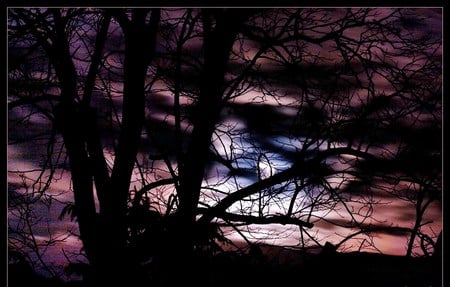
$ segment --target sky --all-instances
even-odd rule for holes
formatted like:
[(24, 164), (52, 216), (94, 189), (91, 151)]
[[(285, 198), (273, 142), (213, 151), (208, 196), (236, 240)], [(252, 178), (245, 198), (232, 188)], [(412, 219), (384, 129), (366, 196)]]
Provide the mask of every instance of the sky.
[[(8, 117), (9, 128), (8, 149), (8, 186), (10, 202), (15, 193), (35, 197), (37, 202), (32, 205), (18, 208), (9, 208), (8, 215), (9, 225), (21, 229), (32, 228), (35, 241), (30, 241), (47, 247), (46, 251), (41, 253), (44, 261), (61, 268), (61, 262), (84, 260), (79, 253), (81, 243), (75, 236), (78, 232), (76, 222), (68, 216), (59, 218), (65, 206), (73, 202), (70, 179), (60, 136), (56, 135), (51, 153), (53, 162), (58, 164), (54, 171), (54, 180), (49, 188), (38, 196), (37, 191), (45, 188), (48, 172), (41, 173), (40, 168), (46, 160), (48, 135), (51, 131), (51, 123), (41, 114), (32, 114), (26, 107), (10, 110)], [(278, 137), (271, 136), (271, 131), (259, 131), (260, 140), (266, 136), (266, 146), (277, 148), (280, 153), (254, 147), (251, 133), (238, 133), (252, 125), (252, 120), (261, 123), (270, 118), (268, 111), (277, 111), (282, 119), (296, 116), (299, 106), (299, 90), (295, 80), (285, 83), (274, 82), (274, 90), (284, 92), (273, 96), (267, 96), (272, 91), (252, 89), (230, 101), (230, 111), (242, 109), (240, 113), (224, 117), (220, 126), (222, 132), (218, 131), (213, 138), (213, 144), (219, 154), (225, 157), (233, 155), (241, 168), (258, 169), (262, 172), (258, 175), (235, 177), (236, 181), (229, 180), (222, 165), (211, 166), (203, 183), (224, 192), (229, 192), (241, 187), (249, 185), (260, 179), (288, 168), (292, 163), (287, 154), (300, 148), (306, 140), (300, 138), (296, 141), (282, 135)], [(117, 25), (111, 25), (107, 46), (111, 51), (105, 62), (110, 70), (105, 69), (94, 102), (105, 116), (103, 125), (111, 121), (114, 127), (104, 130), (105, 144), (104, 152), (110, 165), (113, 161), (111, 134), (116, 132), (114, 126), (120, 121), (121, 115), (121, 65), (123, 59)], [(144, 144), (152, 140), (161, 141), (162, 145), (173, 140), (173, 135), (164, 130), (163, 124), (174, 125), (174, 116), (165, 110), (172, 103), (173, 93), (169, 88), (170, 78), (155, 83), (149, 96), (147, 113), (150, 128), (142, 134)], [(375, 219), (366, 223), (404, 227), (411, 227), (416, 207), (410, 202), (376, 191), (372, 201), (380, 203), (372, 210)], [(300, 239), (299, 227), (287, 227), (282, 225), (252, 226), (247, 231), (242, 227), (241, 232), (255, 242), (298, 247)], [(368, 245), (362, 236), (341, 246), (340, 251), (359, 250), (398, 255), (406, 254), (407, 239), (404, 233), (376, 233), (373, 239), (378, 250)], [(429, 18), (423, 26), (412, 25), (408, 27), (414, 35), (442, 34), (442, 15), (440, 9), (417, 10)], [(348, 229), (331, 225), (318, 219), (312, 232), (320, 238), (322, 243), (327, 241), (336, 243), (348, 233)], [(423, 222), (431, 222), (423, 228), (428, 234), (436, 236), (442, 228), (442, 208), (439, 202), (434, 202), (424, 215)], [(170, 177), (170, 172), (164, 163), (152, 161), (141, 155), (142, 167), (152, 167), (145, 178), (149, 181)], [(331, 53), (333, 42), (322, 45), (305, 48), (304, 60), (313, 60), (323, 56), (331, 60), (323, 62), (330, 64), (334, 62), (335, 56)], [(82, 39), (92, 32), (88, 29), (79, 35), (72, 48), (79, 58), (75, 61), (80, 74), (87, 69), (81, 57), (86, 51)], [(327, 219), (338, 223), (345, 219), (342, 205), (331, 213), (326, 210), (313, 213), (319, 217), (325, 214)], [(382, 87), (385, 94), (393, 93), (395, 87), (387, 82), (382, 73), (374, 78), (376, 88)], [(170, 186), (153, 191), (153, 198), (162, 202), (167, 201), (174, 188)], [(349, 102), (356, 106), (365, 102), (365, 89), (353, 92)], [(258, 63), (272, 75), (277, 75), (277, 67), (272, 60), (265, 58)], [(234, 48), (238, 50), (242, 48), (247, 51), (244, 58), (249, 59), (256, 54), (256, 48), (236, 44)], [(194, 37), (185, 44), (194, 56), (198, 51), (198, 38)], [(259, 107), (256, 119), (247, 118), (246, 106), (252, 102), (252, 109)], [(27, 207), (35, 217), (30, 217), (28, 222), (17, 220), (18, 211), (27, 213)], [(131, 188), (139, 188), (141, 174), (137, 168), (134, 173)], [(205, 191), (202, 198), (206, 204), (213, 202), (212, 198), (219, 195)], [(243, 202), (232, 206), (231, 210), (252, 208), (252, 203)], [(409, 57), (397, 57), (398, 65), (402, 67), (412, 62)], [(182, 105), (192, 103), (192, 97), (187, 93), (181, 97)], [(350, 38), (360, 35), (361, 31), (351, 28), (346, 36)], [(395, 46), (386, 45), (380, 48), (383, 52), (396, 52)], [(284, 209), (270, 204), (266, 207), (274, 214)], [(239, 241), (244, 240), (238, 233), (230, 231), (229, 237)], [(50, 87), (46, 93), (57, 95), (59, 89)], [(116, 109), (104, 109), (111, 99)], [(11, 233), (14, 243), (18, 245), (21, 238)], [(32, 77), (45, 78), (45, 73), (33, 73)], [(305, 30), (312, 35), (323, 32), (319, 30), (309, 31), (306, 25)], [(381, 17), (390, 11), (380, 9), (377, 17)], [(169, 49), (161, 44), (158, 48), (161, 54)], [(186, 77), (186, 88), (196, 80)], [(189, 124), (183, 122), (182, 129), (188, 132), (190, 128)], [(339, 178), (329, 178), (337, 185), (342, 184)], [(286, 194), (292, 193), (293, 186), (286, 186)], [(289, 202), (287, 198), (277, 197), (278, 202)], [(323, 104), (324, 109), (332, 109), (336, 106)], [(152, 134), (156, 129), (159, 133), (156, 139)], [(152, 152), (143, 145), (142, 152)], [(336, 159), (333, 164), (345, 166)], [(245, 59), (235, 59), (235, 63), (240, 63)], [(231, 79), (235, 76), (231, 73), (226, 76)], [(13, 101), (15, 97), (9, 96), (8, 101)], [(380, 153), (390, 149), (383, 147)], [(256, 130), (261, 127), (253, 123)], [(40, 259), (33, 254), (34, 261)], [(179, 27), (174, 34), (181, 31)], [(263, 154), (266, 158), (257, 157)], [(312, 69), (310, 77), (314, 77)], [(355, 204), (354, 208), (361, 207)]]

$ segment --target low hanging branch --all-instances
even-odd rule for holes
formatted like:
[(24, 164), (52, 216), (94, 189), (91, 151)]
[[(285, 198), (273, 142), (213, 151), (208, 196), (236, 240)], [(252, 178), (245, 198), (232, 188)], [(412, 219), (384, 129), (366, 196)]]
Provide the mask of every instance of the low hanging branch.
[[(204, 223), (209, 221), (215, 217), (220, 217), (220, 215), (225, 213), (225, 210), (238, 201), (243, 199), (264, 189), (294, 178), (300, 175), (304, 175), (312, 170), (321, 162), (327, 158), (333, 156), (337, 156), (345, 154), (350, 155), (367, 160), (374, 160), (374, 156), (366, 152), (346, 147), (336, 148), (320, 151), (313, 159), (306, 161), (296, 163), (291, 167), (272, 176), (256, 182), (230, 194), (223, 199), (216, 205), (203, 214), (199, 221)], [(325, 174), (321, 175), (325, 177)]]
[(248, 224), (276, 224), (287, 225), (285, 224), (301, 226), (311, 228), (314, 226), (312, 223), (303, 221), (298, 219), (281, 215), (277, 216), (261, 217), (252, 216), (248, 215), (243, 215), (228, 213), (223, 213), (217, 217), (231, 221), (239, 221), (244, 222)]
[[(265, 217), (253, 216), (249, 215), (237, 214), (227, 212), (223, 212), (215, 215), (216, 217), (227, 221), (234, 222), (243, 222), (247, 224), (262, 224), (260, 225), (268, 224), (295, 225), (303, 227), (311, 228), (314, 226), (312, 223), (303, 221), (299, 219), (283, 215), (274, 215)], [(207, 211), (203, 208), (199, 208), (200, 213), (202, 210)]]
[(164, 185), (175, 184), (175, 183), (177, 179), (175, 178), (166, 178), (168, 179), (163, 179), (158, 181), (152, 182), (146, 185), (140, 189), (141, 190), (136, 191), (133, 203), (133, 205), (138, 205), (139, 201), (141, 200), (143, 195), (147, 192), (157, 187)]

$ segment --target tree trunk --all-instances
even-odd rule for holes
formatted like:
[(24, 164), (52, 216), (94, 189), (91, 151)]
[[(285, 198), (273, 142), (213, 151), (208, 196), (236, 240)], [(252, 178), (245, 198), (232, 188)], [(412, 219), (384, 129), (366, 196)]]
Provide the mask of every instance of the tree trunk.
[(103, 209), (100, 215), (102, 227), (101, 241), (98, 247), (101, 251), (100, 274), (99, 278), (102, 284), (114, 284), (118, 282), (126, 282), (131, 286), (140, 280), (136, 274), (138, 267), (127, 251), (127, 244), (128, 230), (126, 221), (127, 205), (131, 178), (141, 137), (141, 133), (145, 117), (145, 83), (148, 66), (153, 56), (156, 42), (156, 33), (159, 20), (159, 10), (153, 10), (150, 25), (146, 24), (147, 9), (135, 9), (130, 21), (121, 23), (125, 36), (125, 53), (122, 127), (113, 168), (109, 184), (108, 193), (103, 199), (107, 202), (102, 202)]
[[(185, 156), (182, 162), (180, 181), (180, 185), (181, 189), (179, 195), (180, 202), (179, 211), (181, 219), (185, 221), (185, 226), (189, 226), (186, 230), (192, 230), (192, 226), (195, 221), (195, 213), (198, 202), (207, 159), (211, 142), (211, 138), (220, 116), (224, 82), (225, 71), (229, 53), (235, 36), (233, 32), (227, 30), (225, 19), (221, 17), (217, 17), (216, 29), (212, 29), (208, 18), (210, 15), (204, 10), (204, 55), (204, 68), (201, 80), (200, 93), (193, 120), (194, 127), (190, 138), (190, 142)], [(188, 233), (186, 238), (187, 242), (191, 240)]]
[(97, 258), (96, 249), (96, 227), (95, 223), (96, 213), (93, 194), (93, 185), (91, 173), (88, 167), (90, 166), (89, 158), (85, 146), (85, 135), (84, 124), (75, 121), (80, 118), (80, 114), (74, 105), (59, 105), (55, 110), (55, 114), (56, 122), (63, 137), (70, 164), (70, 168), (72, 177), (75, 206), (75, 210), (77, 217), (80, 235), (87, 257), (92, 262), (96, 262)]
[(69, 44), (65, 32), (64, 22), (58, 9), (52, 9), (55, 21), (55, 29), (54, 42), (47, 52), (51, 61), (55, 68), (56, 74), (60, 82), (61, 96), (60, 104), (54, 108), (55, 123), (63, 137), (66, 150), (69, 159), (72, 178), (75, 207), (81, 239), (87, 256), (90, 262), (97, 263), (96, 234), (96, 213), (93, 192), (93, 185), (88, 154), (85, 146), (86, 136), (86, 126), (90, 124), (83, 114), (79, 105), (74, 101), (77, 97), (77, 76), (75, 67), (71, 57)]
[[(216, 125), (219, 121), (221, 112), (223, 106), (224, 80), (229, 57), (239, 26), (249, 16), (243, 13), (233, 17), (236, 12), (231, 12), (223, 10), (207, 10), (203, 9), (204, 33), (203, 47), (204, 51), (204, 64), (200, 87), (200, 92), (198, 101), (192, 121), (194, 126), (186, 153), (181, 163), (180, 172), (179, 208), (178, 213), (180, 220), (179, 255), (180, 253), (178, 272), (183, 275), (185, 282), (194, 282), (194, 277), (185, 269), (196, 261), (192, 259), (195, 242), (193, 233), (195, 229), (197, 207), (211, 143), (211, 139)], [(213, 17), (215, 21), (214, 28), (211, 21)]]
[[(64, 30), (64, 25), (59, 10), (54, 10), (56, 37), (53, 49), (48, 54), (53, 63), (61, 85), (61, 103), (55, 110), (56, 122), (63, 136), (70, 163), (77, 216), (81, 240), (95, 275), (94, 281), (97, 286), (107, 286), (126, 281), (129, 285), (137, 284), (139, 280), (135, 274), (137, 268), (129, 257), (126, 249), (128, 232), (126, 222), (127, 204), (131, 177), (138, 149), (145, 112), (145, 82), (147, 74), (147, 68), (153, 56), (156, 42), (156, 34), (160, 16), (159, 10), (154, 10), (149, 24), (145, 23), (149, 9), (135, 9), (131, 21), (126, 18), (124, 11), (117, 11), (126, 21), (121, 23), (125, 36), (125, 54), (122, 128), (111, 177), (109, 177), (106, 162), (103, 154), (98, 131), (96, 127), (96, 112), (89, 107), (91, 88), (86, 87), (82, 106), (74, 102), (77, 97), (77, 76)], [(102, 49), (106, 37), (109, 15), (103, 24), (97, 49)], [(97, 217), (93, 194), (93, 177), (96, 184), (100, 206), (100, 213)], [(98, 66), (100, 51), (96, 51), (92, 64)], [(95, 77), (95, 67), (92, 67), (91, 82)], [(94, 87), (92, 82), (88, 85)]]

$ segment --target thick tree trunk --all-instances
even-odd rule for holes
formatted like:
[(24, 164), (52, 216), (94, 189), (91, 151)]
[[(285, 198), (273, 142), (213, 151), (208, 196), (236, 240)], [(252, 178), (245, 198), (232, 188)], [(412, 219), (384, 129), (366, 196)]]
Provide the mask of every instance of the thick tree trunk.
[(61, 92), (61, 100), (59, 105), (54, 109), (55, 123), (63, 137), (66, 150), (69, 160), (72, 178), (75, 207), (81, 239), (88, 259), (93, 263), (97, 262), (96, 235), (96, 212), (93, 193), (92, 171), (88, 168), (90, 164), (88, 153), (85, 146), (86, 138), (86, 125), (90, 125), (88, 121), (84, 116), (79, 105), (74, 102), (77, 97), (77, 76), (75, 67), (71, 57), (69, 44), (65, 32), (64, 22), (58, 9), (52, 10), (55, 21), (55, 33), (53, 46), (50, 47), (48, 51), (49, 57), (55, 68), (56, 73), (59, 79)]
[[(240, 14), (233, 18), (234, 12), (227, 12), (223, 10), (209, 10), (203, 10), (204, 32), (204, 64), (200, 87), (200, 94), (193, 118), (193, 129), (187, 151), (180, 168), (179, 206), (178, 213), (181, 222), (179, 233), (179, 271), (187, 282), (195, 282), (193, 276), (186, 271), (186, 267), (196, 262), (192, 259), (195, 234), (196, 215), (202, 183), (204, 176), (213, 133), (216, 125), (219, 121), (223, 105), (224, 81), (229, 57), (239, 26), (250, 14)], [(215, 22), (214, 26), (211, 20)]]
[(55, 114), (56, 122), (63, 137), (70, 164), (70, 168), (72, 177), (74, 198), (79, 229), (80, 231), (80, 236), (88, 258), (92, 262), (96, 262), (96, 237), (95, 233), (96, 227), (95, 223), (96, 213), (93, 194), (93, 185), (91, 171), (88, 167), (90, 166), (89, 158), (85, 146), (85, 132), (83, 124), (76, 121), (81, 115), (74, 105), (60, 105), (55, 110)]
[(159, 20), (159, 11), (155, 10), (148, 26), (146, 22), (147, 10), (139, 9), (134, 11), (131, 21), (121, 23), (125, 36), (124, 90), (123, 95), (122, 127), (113, 168), (108, 187), (108, 194), (104, 196), (100, 217), (101, 223), (101, 243), (98, 247), (101, 251), (100, 255), (101, 261), (100, 280), (102, 284), (113, 284), (126, 281), (130, 286), (140, 281), (136, 274), (137, 266), (126, 250), (128, 233), (126, 220), (127, 206), (131, 178), (141, 137), (141, 133), (145, 116), (145, 82), (147, 74), (147, 69), (154, 52), (156, 41), (156, 33)]
[[(97, 286), (111, 286), (119, 282), (126, 282), (131, 286), (139, 280), (135, 275), (136, 267), (128, 255), (126, 249), (128, 232), (126, 222), (127, 205), (130, 181), (138, 149), (145, 112), (145, 82), (148, 66), (155, 50), (157, 28), (160, 16), (159, 10), (154, 10), (148, 25), (146, 19), (149, 9), (138, 9), (133, 12), (132, 20), (128, 20), (123, 11), (118, 11), (126, 41), (125, 54), (122, 128), (113, 169), (110, 178), (104, 157), (96, 124), (96, 112), (89, 107), (91, 90), (95, 79), (96, 67), (91, 67), (90, 76), (85, 88), (85, 94), (82, 105), (75, 103), (77, 96), (77, 76), (64, 30), (63, 20), (59, 10), (54, 10), (56, 36), (54, 46), (49, 53), (60, 81), (61, 89), (61, 103), (55, 110), (56, 122), (63, 136), (70, 163), (77, 216), (81, 240), (95, 275), (94, 281)], [(98, 65), (109, 22), (109, 15), (104, 21), (96, 47), (92, 65)], [(93, 193), (93, 179), (95, 180), (100, 206), (100, 213), (97, 217)]]
[(192, 245), (192, 237), (189, 231), (194, 229), (192, 227), (195, 221), (195, 213), (199, 198), (201, 185), (203, 179), (212, 136), (215, 126), (219, 120), (221, 110), (223, 91), (225, 71), (229, 53), (235, 36), (233, 32), (227, 30), (225, 19), (221, 17), (217, 17), (216, 29), (212, 30), (208, 17), (210, 16), (205, 10), (204, 21), (205, 21), (204, 28), (205, 32), (204, 41), (204, 68), (201, 81), (199, 100), (193, 118), (193, 123), (194, 127), (190, 138), (190, 142), (181, 168), (180, 185), (181, 189), (179, 193), (180, 204), (179, 209), (180, 217), (184, 222), (183, 226), (187, 227), (185, 239)]

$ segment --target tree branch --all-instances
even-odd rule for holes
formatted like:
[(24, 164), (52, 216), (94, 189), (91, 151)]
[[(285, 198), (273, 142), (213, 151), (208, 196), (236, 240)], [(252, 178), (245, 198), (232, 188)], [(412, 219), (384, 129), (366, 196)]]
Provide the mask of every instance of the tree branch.
[(311, 160), (296, 163), (291, 167), (272, 176), (257, 182), (232, 193), (220, 201), (217, 205), (213, 207), (200, 218), (199, 221), (204, 222), (208, 222), (213, 218), (221, 214), (234, 203), (260, 191), (301, 175), (306, 175), (308, 170), (315, 166), (323, 160), (330, 156), (343, 155), (343, 154), (352, 155), (363, 158), (370, 159), (374, 158), (374, 156), (368, 153), (359, 150), (355, 150), (348, 147), (343, 147), (341, 148), (335, 148), (321, 151)]
[(133, 203), (133, 205), (137, 204), (144, 194), (154, 188), (164, 185), (174, 184), (176, 182), (176, 178), (166, 178), (168, 179), (164, 179), (157, 181), (149, 183), (151, 184), (146, 185), (136, 192), (135, 195)]
[(239, 222), (243, 222), (247, 224), (262, 224), (260, 225), (267, 224), (296, 225), (311, 228), (314, 226), (312, 223), (303, 221), (299, 219), (286, 216), (282, 215), (264, 217), (260, 217), (248, 215), (235, 214), (226, 212), (224, 212), (216, 216), (217, 217), (229, 221)]

